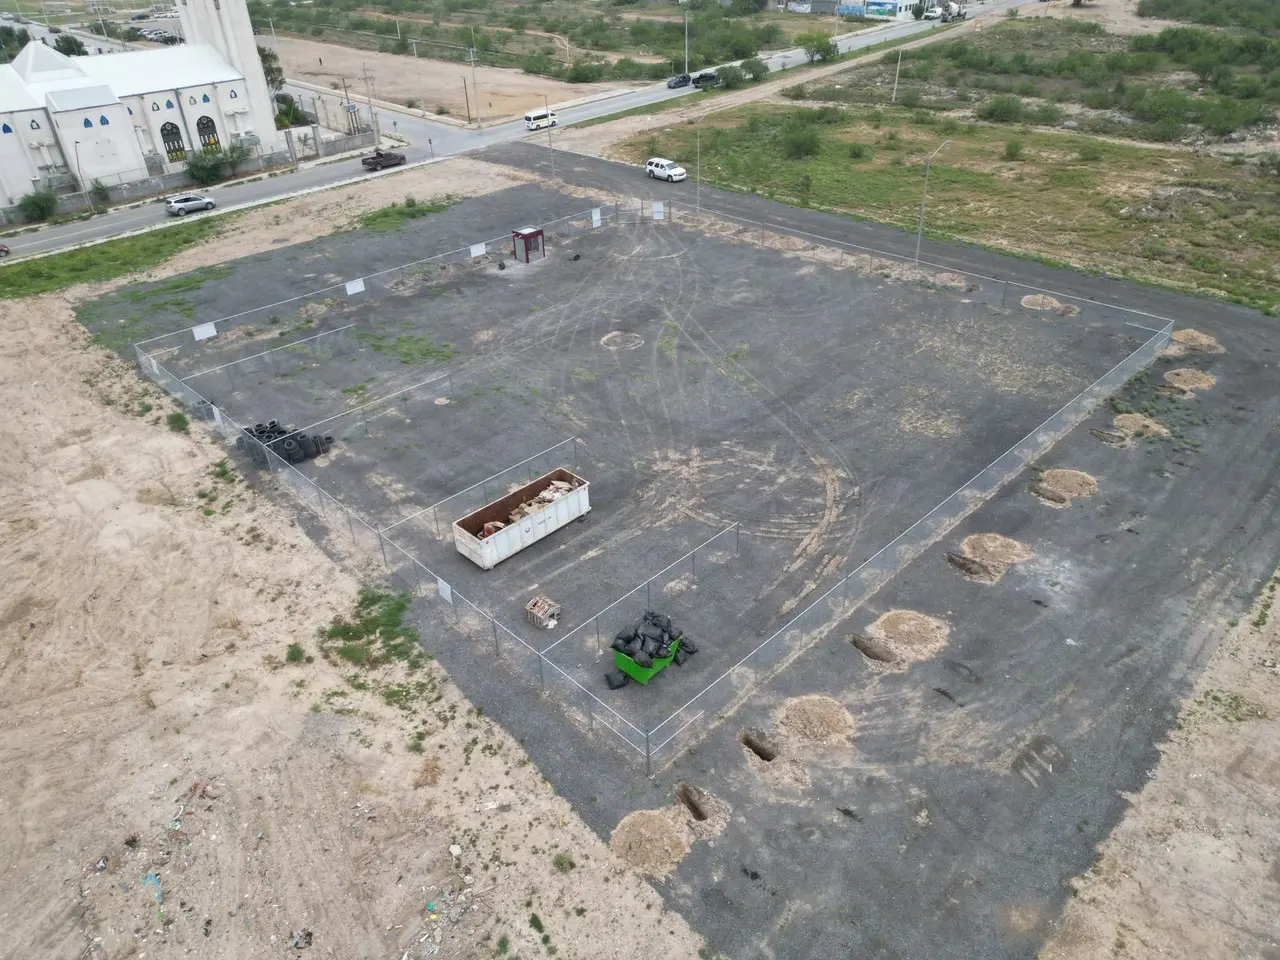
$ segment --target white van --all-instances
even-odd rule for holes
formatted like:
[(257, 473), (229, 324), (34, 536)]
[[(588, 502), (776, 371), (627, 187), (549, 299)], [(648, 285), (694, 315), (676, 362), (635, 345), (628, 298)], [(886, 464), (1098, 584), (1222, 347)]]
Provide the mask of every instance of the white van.
[(557, 127), (557, 113), (544, 108), (529, 112), (523, 117), (526, 129), (534, 131), (548, 127)]

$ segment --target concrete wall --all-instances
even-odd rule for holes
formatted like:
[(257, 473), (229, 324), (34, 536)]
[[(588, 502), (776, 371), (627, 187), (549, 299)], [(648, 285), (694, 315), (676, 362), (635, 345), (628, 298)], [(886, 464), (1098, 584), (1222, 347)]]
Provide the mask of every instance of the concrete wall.
[(129, 171), (145, 176), (146, 166), (125, 107), (118, 103), (53, 114), (53, 125), (70, 172), (87, 183), (104, 176), (116, 176)]
[(11, 132), (4, 133), (4, 127), (0, 127), (0, 205), (9, 206), (44, 182), (49, 175), (66, 172), (66, 164), (50, 117), (43, 108), (6, 113), (1, 120)]

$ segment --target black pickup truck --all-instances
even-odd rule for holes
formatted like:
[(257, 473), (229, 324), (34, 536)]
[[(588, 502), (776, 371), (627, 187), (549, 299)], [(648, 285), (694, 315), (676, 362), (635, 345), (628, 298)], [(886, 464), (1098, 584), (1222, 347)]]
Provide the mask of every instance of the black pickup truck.
[(369, 170), (380, 170), (385, 168), (404, 164), (406, 160), (405, 154), (397, 151), (386, 151), (378, 149), (372, 154), (361, 159), (362, 166)]
[(693, 77), (691, 82), (694, 87), (700, 89), (708, 89), (716, 86), (720, 84), (720, 78), (713, 72), (708, 71), (697, 74)]

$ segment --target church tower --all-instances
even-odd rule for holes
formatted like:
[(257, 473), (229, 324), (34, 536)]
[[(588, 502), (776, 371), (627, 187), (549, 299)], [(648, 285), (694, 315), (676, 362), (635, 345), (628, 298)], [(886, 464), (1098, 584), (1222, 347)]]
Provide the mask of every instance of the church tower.
[(246, 113), (250, 116), (238, 118), (240, 127), (250, 126), (265, 153), (281, 148), (282, 142), (275, 128), (271, 94), (267, 86), (257, 50), (257, 45), (245, 0), (179, 0), (178, 10), (185, 40), (188, 45), (204, 44), (214, 47), (245, 79), (248, 97), (248, 111), (241, 105), (237, 113)]

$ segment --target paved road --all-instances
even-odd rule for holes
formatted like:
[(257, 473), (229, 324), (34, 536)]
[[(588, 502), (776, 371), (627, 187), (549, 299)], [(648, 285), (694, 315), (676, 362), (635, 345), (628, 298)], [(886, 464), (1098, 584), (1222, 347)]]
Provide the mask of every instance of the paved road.
[[(520, 139), (529, 135), (519, 120), (475, 130), (442, 123), (408, 112), (380, 111), (382, 127), (410, 141), (406, 151), (411, 166)], [(92, 220), (48, 228), (6, 240), (13, 251), (9, 264), (24, 256), (45, 253), (150, 227), (166, 221), (167, 217), (158, 201), (138, 208), (118, 209)], [(224, 209), (262, 203), (304, 191), (340, 186), (367, 177), (355, 159), (299, 169), (290, 175), (212, 188), (206, 192)], [(698, 95), (690, 88), (670, 90), (662, 83), (630, 91), (614, 97), (558, 110), (561, 125), (566, 126), (683, 96)], [(841, 54), (890, 40), (936, 30), (936, 22), (909, 21), (835, 38)], [(765, 61), (773, 71), (791, 68), (807, 61), (802, 49), (772, 53)], [(1019, 5), (1025, 0), (996, 0), (970, 9), (973, 15), (989, 14)], [(286, 91), (309, 99), (314, 93), (286, 84)], [(404, 168), (375, 175), (392, 176)]]

